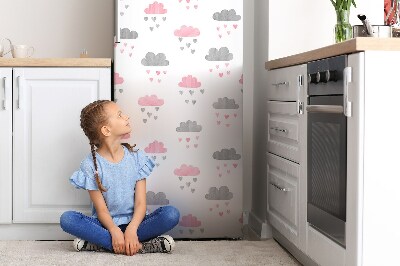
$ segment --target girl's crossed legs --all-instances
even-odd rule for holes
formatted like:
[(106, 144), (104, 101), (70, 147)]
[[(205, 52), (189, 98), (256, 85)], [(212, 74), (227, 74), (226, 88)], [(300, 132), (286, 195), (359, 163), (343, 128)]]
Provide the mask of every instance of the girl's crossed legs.
[[(75, 211), (67, 211), (61, 215), (60, 220), (61, 228), (66, 232), (77, 237), (102, 247), (113, 252), (112, 243), (112, 238), (110, 233), (107, 229), (103, 227), (98, 219), (90, 217)], [(140, 242), (143, 242), (154, 238), (172, 229), (178, 224), (180, 215), (178, 210), (172, 206), (161, 206), (153, 212), (145, 216), (138, 228), (137, 235)], [(119, 226), (124, 233), (127, 225), (125, 224)]]

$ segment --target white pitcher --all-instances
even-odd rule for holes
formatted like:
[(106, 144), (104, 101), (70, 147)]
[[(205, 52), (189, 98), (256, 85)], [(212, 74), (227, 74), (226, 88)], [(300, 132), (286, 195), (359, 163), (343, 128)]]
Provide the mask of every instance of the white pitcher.
[[(7, 54), (11, 51), (11, 44), (12, 46), (11, 40), (7, 38), (3, 38), (2, 40), (1, 38), (0, 45), (0, 57), (2, 57)], [(3, 43), (4, 41), (8, 41), (9, 43), (9, 50), (6, 52), (4, 52), (4, 47)]]

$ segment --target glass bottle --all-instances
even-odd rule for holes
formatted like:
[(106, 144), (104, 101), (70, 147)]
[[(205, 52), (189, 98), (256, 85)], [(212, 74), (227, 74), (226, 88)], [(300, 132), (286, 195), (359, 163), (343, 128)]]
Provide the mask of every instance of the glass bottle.
[(350, 10), (345, 10), (341, 9), (343, 10), (336, 10), (337, 22), (335, 26), (335, 39), (336, 43), (342, 42), (348, 40), (352, 38), (352, 29), (351, 25), (349, 21)]

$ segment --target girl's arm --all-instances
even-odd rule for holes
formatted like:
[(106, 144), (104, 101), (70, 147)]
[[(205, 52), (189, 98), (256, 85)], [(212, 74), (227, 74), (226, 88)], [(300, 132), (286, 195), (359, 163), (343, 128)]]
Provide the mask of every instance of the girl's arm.
[(125, 253), (125, 247), (124, 236), (122, 232), (119, 227), (115, 225), (110, 214), (104, 199), (100, 191), (96, 190), (89, 190), (89, 194), (92, 201), (96, 210), (97, 215), (99, 220), (104, 227), (109, 231), (112, 237), (112, 242), (113, 248), (115, 253)]
[(137, 181), (135, 189), (134, 210), (134, 214), (132, 219), (127, 228), (131, 228), (137, 230), (137, 229), (144, 218), (145, 217), (146, 209), (146, 179), (142, 179), (142, 180)]
[(131, 221), (127, 227), (124, 234), (125, 236), (125, 244), (126, 254), (131, 256), (137, 253), (140, 248), (142, 247), (139, 241), (137, 234), (137, 230), (145, 215), (146, 209), (146, 180), (142, 179), (136, 183), (135, 191), (134, 208), (134, 213), (133, 217)]

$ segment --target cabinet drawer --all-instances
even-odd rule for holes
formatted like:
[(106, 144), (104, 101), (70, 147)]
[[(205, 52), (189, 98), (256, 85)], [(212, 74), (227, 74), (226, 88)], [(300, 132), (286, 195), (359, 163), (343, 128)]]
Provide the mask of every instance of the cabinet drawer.
[(299, 144), (299, 118), (297, 112), (297, 102), (280, 102), (268, 101), (267, 104), (267, 144), (267, 150), (270, 152), (298, 163), (300, 159)]
[(299, 75), (304, 79), (306, 72), (306, 68), (304, 64), (299, 66), (295, 66), (278, 69), (268, 71), (268, 83), (267, 91), (266, 95), (268, 100), (291, 101), (297, 101), (299, 97), (299, 91), (300, 87), (299, 80)]
[(298, 241), (298, 204), (299, 200), (298, 187), (298, 183), (300, 172), (299, 165), (269, 153), (267, 154), (267, 176), (268, 198), (267, 210), (269, 221), (273, 227), (279, 231), (292, 242), (297, 245)]

